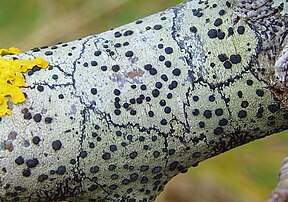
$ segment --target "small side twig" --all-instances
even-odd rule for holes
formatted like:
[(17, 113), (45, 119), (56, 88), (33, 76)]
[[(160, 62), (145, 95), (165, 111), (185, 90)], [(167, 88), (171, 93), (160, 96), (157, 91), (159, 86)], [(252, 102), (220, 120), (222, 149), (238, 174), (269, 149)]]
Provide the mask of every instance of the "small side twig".
[(277, 186), (273, 191), (269, 200), (267, 201), (270, 202), (288, 202), (288, 157), (286, 157), (283, 162), (280, 170), (279, 175), (280, 180)]

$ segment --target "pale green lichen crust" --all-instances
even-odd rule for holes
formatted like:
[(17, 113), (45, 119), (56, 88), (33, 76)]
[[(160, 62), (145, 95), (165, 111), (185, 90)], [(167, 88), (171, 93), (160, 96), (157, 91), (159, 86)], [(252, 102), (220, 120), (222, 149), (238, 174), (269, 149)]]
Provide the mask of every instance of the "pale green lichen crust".
[(255, 59), (255, 65), (251, 68), (254, 74), (258, 79), (263, 81), (268, 84), (271, 91), (282, 103), (286, 107), (288, 107), (288, 54), (287, 50), (288, 44), (288, 40), (287, 36), (288, 32), (287, 27), (288, 27), (288, 23), (287, 2), (283, 0), (279, 1), (267, 0), (261, 0), (257, 1), (251, 0), (247, 1), (235, 0), (233, 5), (233, 9), (238, 16), (243, 18), (247, 24), (255, 30), (257, 30), (257, 35), (260, 41), (259, 53)]
[(36, 48), (18, 57), (28, 59), (41, 56), (51, 64), (46, 70), (27, 72), (26, 81), (29, 87), (25, 89), (26, 101), (19, 105), (13, 106), (13, 114), (0, 120), (0, 185), (0, 200), (5, 201), (52, 201), (50, 200), (144, 202), (153, 201), (167, 182), (177, 173), (182, 172), (208, 158), (245, 143), (288, 128), (288, 112), (271, 92), (267, 83), (259, 78), (253, 69), (258, 67), (257, 56), (263, 52), (259, 33), (233, 10), (233, 1), (198, 1), (194, 0), (102, 34), (91, 36), (68, 43), (60, 43), (50, 47)]

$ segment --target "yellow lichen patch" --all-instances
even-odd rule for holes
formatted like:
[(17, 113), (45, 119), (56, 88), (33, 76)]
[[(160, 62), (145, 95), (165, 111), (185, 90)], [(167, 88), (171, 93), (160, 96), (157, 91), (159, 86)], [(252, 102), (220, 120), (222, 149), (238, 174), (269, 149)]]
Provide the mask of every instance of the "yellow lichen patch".
[[(14, 104), (21, 103), (25, 101), (25, 97), (23, 93), (20, 88), (23, 87), (27, 87), (23, 73), (24, 73), (36, 66), (40, 68), (48, 68), (48, 62), (41, 58), (37, 58), (32, 60), (20, 60), (12, 58), (6, 59), (0, 57), (0, 117), (1, 117), (7, 114), (9, 115), (12, 113), (8, 106), (9, 96)], [(13, 47), (8, 49), (0, 49), (0, 56), (15, 54), (21, 53), (19, 49)]]
[(0, 49), (0, 56), (9, 55), (14, 54), (18, 54), (22, 52), (17, 48), (13, 47), (12, 47), (8, 49)]

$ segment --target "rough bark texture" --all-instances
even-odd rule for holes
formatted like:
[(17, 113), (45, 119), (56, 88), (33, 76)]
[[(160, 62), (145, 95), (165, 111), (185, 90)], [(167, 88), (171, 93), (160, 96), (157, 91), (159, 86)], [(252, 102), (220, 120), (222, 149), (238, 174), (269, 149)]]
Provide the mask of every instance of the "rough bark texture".
[(283, 10), (284, 3), (277, 7), (270, 1), (233, 1), (189, 1), (159, 13), (107, 32), (66, 43), (57, 44), (50, 47), (35, 48), (17, 57), (22, 59), (41, 57), (49, 61), (50, 67), (46, 70), (31, 72), (25, 76), (29, 87), (24, 90), (28, 98), (23, 104), (12, 106), (14, 114), (2, 118), (0, 122), (0, 185), (0, 200), (5, 201), (49, 201), (53, 200), (86, 201), (151, 201), (157, 196), (169, 179), (206, 159), (238, 146), (288, 128), (287, 93), (287, 16)]

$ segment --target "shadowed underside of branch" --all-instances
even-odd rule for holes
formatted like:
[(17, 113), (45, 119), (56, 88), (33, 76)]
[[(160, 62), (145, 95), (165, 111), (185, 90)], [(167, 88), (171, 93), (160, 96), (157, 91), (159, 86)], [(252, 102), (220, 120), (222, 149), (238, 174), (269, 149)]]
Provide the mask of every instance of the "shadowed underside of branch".
[(254, 1), (214, 1), (190, 1), (148, 17), (104, 33), (87, 37), (67, 43), (60, 43), (50, 47), (35, 48), (26, 53), (14, 56), (14, 59), (30, 59), (41, 57), (49, 62), (49, 67), (45, 70), (33, 69), (25, 75), (28, 87), (24, 89), (27, 101), (18, 105), (10, 105), (13, 115), (0, 118), (0, 199), (4, 201), (49, 201), (53, 200), (86, 201), (152, 201), (172, 177), (206, 159), (238, 146), (288, 128), (287, 91), (287, 15), (282, 12), (284, 3), (276, 7), (270, 0)]

